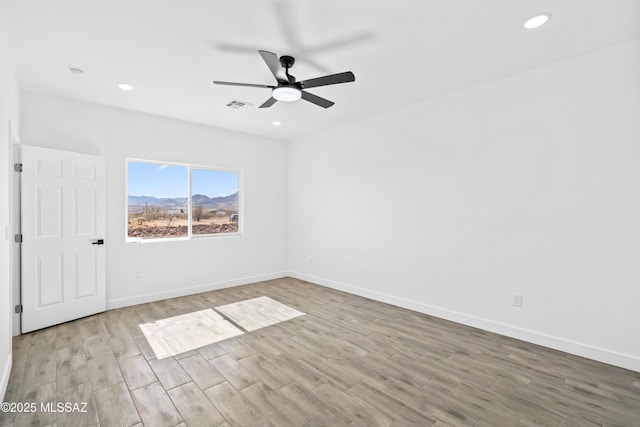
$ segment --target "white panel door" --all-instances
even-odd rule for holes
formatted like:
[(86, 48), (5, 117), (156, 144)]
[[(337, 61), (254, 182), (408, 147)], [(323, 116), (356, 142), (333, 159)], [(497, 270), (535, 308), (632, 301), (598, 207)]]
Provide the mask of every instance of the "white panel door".
[(106, 307), (105, 249), (103, 245), (105, 230), (105, 176), (103, 159), (95, 156), (30, 146), (22, 146), (21, 224), (23, 238), (22, 249), (22, 333), (32, 331), (104, 311)]

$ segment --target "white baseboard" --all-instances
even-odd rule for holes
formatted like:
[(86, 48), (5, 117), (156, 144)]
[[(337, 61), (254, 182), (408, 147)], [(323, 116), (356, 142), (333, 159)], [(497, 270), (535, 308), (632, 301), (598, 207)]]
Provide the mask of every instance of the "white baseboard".
[(7, 389), (11, 371), (12, 365), (12, 356), (13, 355), (9, 354), (3, 370), (2, 375), (0, 379), (0, 395), (1, 397), (0, 402), (4, 401), (4, 397)]
[(289, 276), (295, 278), (342, 291), (437, 317), (525, 341), (579, 356), (631, 370), (640, 372), (640, 358), (589, 345), (494, 321), (430, 305), (416, 301), (409, 300), (322, 278), (294, 271), (289, 271)]
[(236, 286), (244, 285), (262, 281), (271, 280), (289, 276), (287, 271), (267, 274), (247, 277), (220, 282), (210, 283), (196, 286), (149, 294), (139, 295), (131, 297), (109, 300), (107, 302), (107, 309), (114, 309), (166, 299), (189, 295)]

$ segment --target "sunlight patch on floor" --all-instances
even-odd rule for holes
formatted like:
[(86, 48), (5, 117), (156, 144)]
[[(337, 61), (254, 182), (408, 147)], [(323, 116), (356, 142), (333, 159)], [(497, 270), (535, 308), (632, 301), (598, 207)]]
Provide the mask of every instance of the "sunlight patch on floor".
[(160, 320), (150, 323), (139, 325), (157, 358), (161, 359), (179, 354), (236, 336), (243, 334), (242, 331), (211, 309), (203, 310)]
[(252, 331), (300, 316), (306, 314), (287, 306), (266, 296), (259, 297), (217, 307), (217, 310), (248, 331)]
[[(214, 343), (243, 334), (244, 332), (211, 308), (139, 325), (148, 342), (158, 359), (162, 359), (196, 349)], [(257, 298), (242, 301), (217, 307), (215, 309), (247, 331), (252, 331), (279, 323), (306, 314), (263, 295)]]

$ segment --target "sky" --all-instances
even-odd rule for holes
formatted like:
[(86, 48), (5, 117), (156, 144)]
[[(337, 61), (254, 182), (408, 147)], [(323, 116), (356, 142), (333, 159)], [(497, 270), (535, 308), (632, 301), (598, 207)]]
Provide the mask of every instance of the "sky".
[[(128, 162), (128, 195), (137, 196), (151, 196), (159, 198), (166, 198), (187, 197), (188, 189), (188, 167), (136, 162)], [(198, 169), (192, 169), (192, 186), (193, 194), (201, 194), (211, 197), (218, 197), (230, 195), (238, 191), (238, 173)]]

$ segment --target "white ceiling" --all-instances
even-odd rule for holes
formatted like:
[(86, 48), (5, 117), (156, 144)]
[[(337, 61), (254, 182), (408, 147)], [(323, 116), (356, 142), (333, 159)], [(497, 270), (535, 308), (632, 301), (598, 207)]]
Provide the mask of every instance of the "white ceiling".
[[(640, 37), (640, 0), (401, 0), (393, 1), (345, 0), (1, 0), (0, 7), (1, 22), (7, 27), (14, 53), (13, 63), (22, 88), (285, 140), (289, 140), (398, 107), (530, 69), (593, 50)], [(298, 57), (292, 73), (300, 80), (343, 71), (353, 71), (357, 82), (309, 90), (337, 103), (327, 110), (306, 102), (278, 103), (268, 109), (256, 108), (270, 96), (269, 89), (215, 86), (213, 80), (275, 84), (272, 76), (256, 50), (260, 49)], [(536, 30), (523, 30), (522, 21), (539, 12), (551, 12), (554, 18), (545, 26)], [(234, 110), (224, 106), (233, 99), (253, 103), (250, 109)], [(122, 81), (136, 86), (133, 92), (122, 92), (115, 85)], [(82, 68), (87, 73), (79, 78), (68, 71), (70, 66)], [(284, 124), (276, 128), (270, 123), (277, 120)]]

